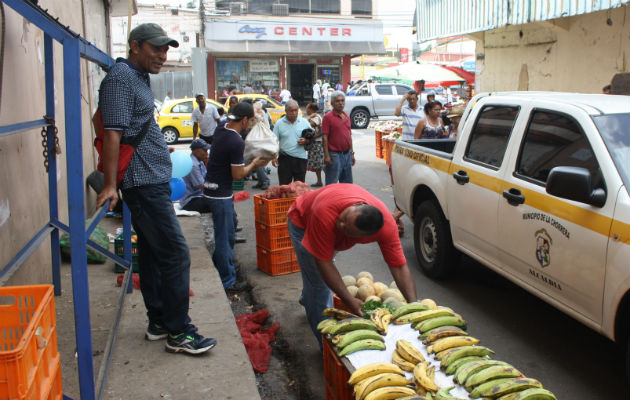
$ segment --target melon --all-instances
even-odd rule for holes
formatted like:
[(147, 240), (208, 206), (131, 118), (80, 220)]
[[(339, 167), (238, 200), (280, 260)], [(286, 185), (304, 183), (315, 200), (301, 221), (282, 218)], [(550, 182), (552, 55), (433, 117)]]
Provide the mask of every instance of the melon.
[(356, 283), (356, 286), (360, 287), (365, 285), (373, 287), (374, 284), (372, 280), (366, 277), (361, 277), (363, 278), (359, 278)]
[(394, 310), (398, 308), (404, 304), (404, 303), (400, 301), (394, 297), (390, 297), (383, 301), (384, 305), (388, 305), (394, 309)]
[(364, 277), (366, 277), (370, 279), (372, 281), (374, 281), (373, 275), (370, 272), (366, 271), (362, 271), (357, 274), (357, 279)]
[(382, 299), (378, 296), (374, 295), (370, 296), (368, 296), (365, 300), (365, 302), (372, 301), (376, 301), (380, 302), (381, 300)]
[(373, 296), (375, 293), (374, 288), (370, 285), (364, 285), (359, 287), (357, 295), (358, 298), (364, 301), (370, 296)]
[(347, 289), (350, 294), (354, 297), (356, 297), (359, 289), (357, 286), (351, 285), (346, 287), (348, 288)]
[(389, 288), (396, 289), (398, 288), (396, 282), (394, 281), (392, 281), (389, 286)]
[(356, 279), (351, 275), (346, 275), (342, 277), (342, 279), (346, 287), (354, 285), (356, 286)]
[(375, 290), (376, 296), (381, 296), (384, 290), (388, 289), (388, 288), (384, 283), (380, 282), (375, 282), (374, 285), (373, 284)]
[(404, 297), (401, 292), (397, 289), (385, 289), (387, 290), (383, 291), (380, 297), (385, 300), (392, 297), (396, 299), (401, 302), (405, 301)]
[(431, 299), (427, 298), (420, 301), (420, 303), (425, 305), (430, 309), (436, 309), (437, 307), (437, 305), (435, 301)]

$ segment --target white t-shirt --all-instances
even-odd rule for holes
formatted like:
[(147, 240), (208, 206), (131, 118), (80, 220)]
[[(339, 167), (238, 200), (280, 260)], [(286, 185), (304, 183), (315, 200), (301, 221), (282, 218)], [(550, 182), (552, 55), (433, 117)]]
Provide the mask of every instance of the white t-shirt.
[(291, 93), (287, 89), (283, 89), (280, 94), (280, 97), (283, 103), (285, 103), (289, 101), (291, 97)]
[(321, 97), (321, 91), (320, 87), (316, 82), (313, 87), (313, 98), (317, 100)]
[(403, 121), (402, 132), (402, 140), (409, 140), (414, 139), (414, 135), (416, 126), (421, 119), (425, 117), (424, 109), (419, 104), (414, 112), (406, 103), (401, 109), (401, 116)]
[(199, 136), (209, 137), (213, 135), (215, 130), (217, 126), (217, 121), (220, 117), (217, 110), (213, 105), (206, 103), (205, 109), (203, 115), (201, 112), (199, 107), (195, 108), (192, 113), (191, 119), (194, 124), (195, 122), (199, 124)]

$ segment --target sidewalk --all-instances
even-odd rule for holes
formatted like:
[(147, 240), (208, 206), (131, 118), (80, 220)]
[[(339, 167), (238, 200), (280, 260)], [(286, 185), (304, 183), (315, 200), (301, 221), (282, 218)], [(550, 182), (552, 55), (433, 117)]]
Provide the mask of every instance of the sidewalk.
[[(126, 298), (105, 392), (104, 399), (175, 399), (179, 400), (216, 399), (260, 399), (254, 373), (242, 342), (227, 298), (205, 245), (199, 217), (180, 217), (179, 220), (190, 249), (191, 261), (191, 285), (194, 295), (190, 300), (190, 316), (202, 335), (217, 338), (217, 346), (204, 355), (196, 356), (165, 353), (164, 341), (150, 342), (143, 339), (147, 323), (146, 313), (140, 292), (136, 290)], [(103, 265), (89, 265), (91, 315), (95, 374), (98, 374), (106, 339), (113, 320), (118, 288), (113, 286), (116, 280), (113, 263), (108, 261)], [(62, 367), (64, 394), (78, 400), (79, 394), (76, 359), (74, 357), (75, 341), (69, 264), (64, 264), (62, 270), (64, 295), (56, 298), (58, 319), (59, 349), (62, 356)], [(101, 226), (108, 232), (113, 232), (115, 228), (122, 225), (122, 219), (103, 219)]]

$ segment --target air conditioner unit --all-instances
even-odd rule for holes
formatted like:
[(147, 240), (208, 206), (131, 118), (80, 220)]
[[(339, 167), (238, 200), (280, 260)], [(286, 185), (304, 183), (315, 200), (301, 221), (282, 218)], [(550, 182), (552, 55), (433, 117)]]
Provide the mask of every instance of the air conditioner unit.
[(229, 9), (231, 14), (234, 15), (238, 15), (245, 14), (245, 3), (243, 2), (230, 2), (229, 5)]
[(287, 4), (272, 4), (272, 15), (275, 16), (288, 16), (289, 14), (289, 5)]

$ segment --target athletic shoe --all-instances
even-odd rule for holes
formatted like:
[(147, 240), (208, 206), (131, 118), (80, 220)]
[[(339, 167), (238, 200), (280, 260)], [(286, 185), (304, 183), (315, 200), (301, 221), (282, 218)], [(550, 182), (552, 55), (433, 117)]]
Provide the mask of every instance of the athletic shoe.
[(169, 334), (166, 342), (165, 351), (172, 353), (182, 352), (190, 354), (201, 354), (213, 348), (216, 344), (216, 340), (212, 338), (206, 338), (196, 333), (180, 333), (182, 334), (175, 335)]
[(164, 326), (160, 324), (153, 322), (149, 322), (145, 335), (145, 339), (151, 341), (155, 341), (167, 338), (168, 332)]
[(238, 236), (235, 235), (235, 243), (246, 243), (246, 238)]

